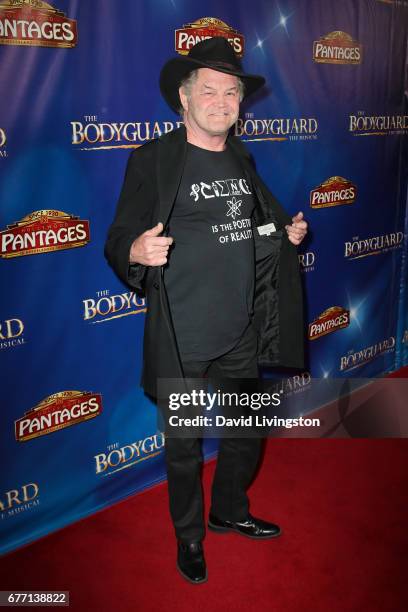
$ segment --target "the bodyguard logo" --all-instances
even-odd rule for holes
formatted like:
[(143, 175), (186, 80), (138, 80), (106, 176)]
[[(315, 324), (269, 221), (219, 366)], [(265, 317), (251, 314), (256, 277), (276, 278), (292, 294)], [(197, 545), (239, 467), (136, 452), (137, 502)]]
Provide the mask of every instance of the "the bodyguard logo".
[(362, 258), (368, 256), (381, 254), (401, 247), (404, 239), (404, 234), (400, 231), (361, 239), (357, 236), (351, 240), (344, 243), (345, 246), (344, 257), (350, 260)]
[(355, 114), (349, 114), (348, 130), (355, 136), (378, 136), (401, 135), (408, 133), (408, 115), (368, 115), (363, 111), (359, 111)]
[(7, 151), (6, 147), (7, 139), (6, 132), (4, 128), (0, 128), (0, 159), (3, 158), (7, 157)]
[(68, 48), (76, 47), (77, 42), (77, 24), (75, 20), (67, 18), (63, 12), (55, 8), (48, 3), (41, 0), (1, 0), (0, 5), (0, 44), (13, 45), (38, 46)]
[(25, 339), (23, 335), (24, 329), (24, 324), (22, 320), (15, 318), (0, 321), (0, 350), (16, 347), (22, 345), (26, 343)]
[(95, 293), (96, 297), (83, 300), (83, 320), (92, 323), (100, 323), (127, 316), (144, 313), (147, 311), (146, 303), (146, 299), (138, 296), (135, 292), (125, 292), (121, 294), (110, 295), (110, 290), (102, 290)]
[(227, 24), (219, 19), (214, 17), (204, 17), (185, 25), (182, 28), (175, 30), (175, 50), (182, 55), (187, 55), (192, 47), (199, 42), (214, 37), (223, 37), (227, 39), (233, 48), (236, 55), (241, 58), (244, 53), (244, 36)]
[(364, 348), (357, 351), (350, 350), (346, 355), (341, 357), (340, 364), (340, 371), (350, 371), (355, 369), (368, 363), (377, 357), (395, 351), (395, 337), (391, 336), (391, 337)]
[(301, 140), (316, 140), (318, 136), (318, 122), (316, 118), (312, 117), (285, 117), (263, 118), (256, 118), (253, 113), (246, 113), (245, 118), (239, 118), (235, 124), (234, 129), (235, 136), (240, 137), (243, 141), (250, 142)]
[(34, 508), (39, 505), (39, 488), (38, 484), (34, 482), (30, 482), (17, 488), (6, 491), (0, 495), (0, 520), (12, 517), (20, 513)]
[(303, 272), (310, 272), (314, 271), (315, 267), (314, 266), (316, 258), (316, 254), (312, 251), (308, 251), (308, 252), (298, 254), (298, 258), (300, 266), (300, 271)]
[(361, 45), (345, 32), (338, 30), (323, 36), (313, 44), (313, 57), (314, 61), (320, 63), (343, 64), (360, 64), (362, 57), (362, 49)]
[(182, 121), (128, 121), (100, 122), (97, 115), (85, 115), (82, 121), (71, 121), (72, 145), (82, 150), (108, 150), (116, 148), (121, 149), (135, 149), (141, 146), (146, 142), (158, 138), (162, 135), (172, 131), (182, 125)]
[(165, 442), (164, 435), (161, 431), (145, 438), (125, 445), (120, 447), (118, 443), (110, 444), (106, 451), (94, 456), (95, 462), (95, 471), (97, 475), (107, 476), (131, 467), (140, 462), (156, 457), (162, 453)]
[(269, 393), (275, 392), (280, 393), (285, 397), (289, 397), (301, 393), (310, 389), (311, 388), (312, 378), (310, 372), (306, 370), (299, 374), (275, 382), (271, 379), (266, 382)]

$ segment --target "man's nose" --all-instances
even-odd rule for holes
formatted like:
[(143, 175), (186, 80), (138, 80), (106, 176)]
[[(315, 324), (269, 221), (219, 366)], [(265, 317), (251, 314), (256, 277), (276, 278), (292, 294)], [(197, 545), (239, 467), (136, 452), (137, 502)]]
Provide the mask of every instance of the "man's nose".
[(227, 99), (225, 95), (221, 93), (218, 93), (216, 96), (216, 102), (217, 106), (222, 107), (223, 107), (226, 105), (227, 101)]

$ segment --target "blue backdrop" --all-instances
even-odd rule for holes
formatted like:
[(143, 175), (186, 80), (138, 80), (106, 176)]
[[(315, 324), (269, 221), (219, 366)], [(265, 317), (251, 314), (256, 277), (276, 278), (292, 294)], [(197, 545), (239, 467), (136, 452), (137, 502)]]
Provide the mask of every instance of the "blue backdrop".
[(0, 314), (0, 347), (3, 395), (0, 432), (2, 468), (0, 488), (1, 552), (7, 552), (159, 481), (164, 478), (163, 437), (156, 424), (156, 410), (139, 388), (143, 326), (147, 304), (117, 279), (103, 258), (103, 247), (119, 193), (129, 152), (144, 142), (176, 127), (180, 120), (159, 96), (158, 76), (163, 63), (177, 52), (186, 52), (199, 37), (223, 34), (242, 52), (246, 70), (266, 76), (268, 88), (246, 103), (235, 129), (255, 157), (259, 173), (291, 215), (302, 209), (310, 225), (310, 234), (299, 253), (305, 288), (308, 343), (307, 377), (375, 377), (408, 363), (407, 267), (406, 254), (407, 216), (407, 48), (408, 6), (403, 0), (254, 0), (218, 1), (152, 0), (97, 0), (93, 2), (58, 0), (52, 5), (36, 0), (0, 1), (0, 196), (2, 296)]

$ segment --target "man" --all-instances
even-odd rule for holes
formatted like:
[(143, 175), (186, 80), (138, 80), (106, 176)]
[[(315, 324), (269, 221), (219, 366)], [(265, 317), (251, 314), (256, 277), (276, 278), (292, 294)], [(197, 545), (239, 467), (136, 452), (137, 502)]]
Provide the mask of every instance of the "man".
[[(160, 78), (161, 93), (174, 111), (182, 113), (184, 126), (136, 150), (130, 157), (114, 221), (109, 231), (105, 252), (108, 260), (121, 279), (136, 290), (147, 292), (148, 306), (144, 337), (144, 360), (142, 384), (148, 394), (157, 398), (158, 378), (198, 378), (215, 375), (227, 378), (257, 378), (259, 365), (303, 367), (303, 336), (302, 303), (296, 247), (305, 236), (307, 225), (300, 212), (292, 219), (285, 213), (256, 173), (244, 145), (228, 132), (238, 118), (240, 101), (264, 85), (263, 76), (245, 74), (227, 39), (216, 37), (195, 44), (187, 56), (174, 58), (164, 65)], [(186, 579), (196, 584), (208, 579), (202, 545), (204, 528), (200, 473), (202, 458), (199, 438), (169, 438), (165, 448), (171, 514), (178, 543), (177, 567)], [(261, 441), (256, 438), (223, 438), (220, 443), (212, 494), (209, 528), (217, 533), (232, 532), (257, 539), (274, 537), (280, 534), (279, 526), (249, 515), (246, 491), (257, 465)]]

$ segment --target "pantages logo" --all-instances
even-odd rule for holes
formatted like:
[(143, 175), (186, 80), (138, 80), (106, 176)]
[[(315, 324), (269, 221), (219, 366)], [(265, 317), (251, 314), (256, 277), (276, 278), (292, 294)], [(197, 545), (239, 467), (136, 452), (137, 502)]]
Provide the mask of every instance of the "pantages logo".
[(189, 24), (184, 25), (183, 28), (175, 30), (175, 51), (185, 56), (195, 44), (203, 40), (211, 38), (216, 36), (225, 38), (229, 41), (238, 57), (242, 57), (244, 53), (244, 36), (221, 20), (214, 17), (203, 17)]
[(5, 130), (2, 128), (0, 128), (0, 158), (5, 157), (7, 157), (7, 151), (5, 147), (7, 142), (7, 138)]
[(15, 347), (26, 343), (24, 336), (23, 338), (24, 326), (23, 321), (20, 319), (15, 318), (11, 319), (0, 321), (0, 350)]
[(234, 133), (244, 141), (250, 142), (273, 141), (300, 140), (317, 140), (318, 122), (316, 118), (273, 118), (259, 119), (255, 118), (253, 113), (246, 113), (245, 118), (239, 118), (235, 124)]
[(399, 135), (408, 133), (408, 115), (377, 115), (367, 116), (364, 111), (358, 111), (357, 114), (349, 114), (349, 131), (355, 136)]
[(315, 209), (336, 206), (344, 204), (351, 204), (355, 202), (357, 195), (357, 190), (356, 186), (346, 179), (339, 176), (332, 176), (326, 180), (310, 192), (310, 206)]
[(375, 255), (399, 248), (400, 248), (404, 239), (404, 234), (400, 231), (377, 236), (361, 239), (358, 237), (354, 237), (352, 241), (345, 242), (345, 248), (344, 257), (349, 260), (361, 258), (372, 255)]
[(29, 214), (14, 224), (8, 225), (6, 230), (0, 232), (1, 245), (0, 250), (0, 257), (7, 258), (43, 253), (84, 246), (90, 241), (89, 222), (71, 214), (56, 210), (39, 210)]
[(34, 508), (39, 505), (40, 501), (38, 496), (39, 494), (39, 487), (37, 483), (32, 482), (22, 485), (21, 487), (7, 491), (0, 496), (0, 518), (3, 519), (11, 517), (23, 512)]
[(303, 272), (310, 272), (315, 270), (314, 265), (316, 257), (314, 252), (313, 251), (309, 251), (305, 253), (300, 253), (298, 254), (298, 258), (300, 266), (300, 271)]
[(351, 350), (346, 355), (341, 357), (340, 364), (340, 371), (350, 371), (372, 361), (375, 357), (389, 353), (395, 350), (395, 337), (392, 336), (375, 344), (364, 348), (358, 351)]
[(41, 0), (0, 0), (0, 44), (38, 46), (68, 48), (76, 47), (77, 41), (77, 26), (76, 21), (66, 17), (62, 11), (54, 8), (48, 3)]
[(362, 46), (356, 41), (354, 41), (350, 35), (342, 31), (334, 31), (314, 42), (313, 47), (313, 58), (315, 62), (321, 63), (344, 64), (360, 64), (362, 56)]
[(314, 340), (332, 332), (345, 328), (350, 324), (350, 311), (340, 306), (333, 306), (324, 311), (313, 321), (309, 325), (309, 339)]
[(93, 393), (70, 390), (55, 393), (47, 397), (31, 410), (27, 411), (23, 417), (15, 421), (15, 436), (17, 441), (21, 442), (45, 435), (53, 432), (82, 422), (97, 417), (102, 411), (102, 395)]
[(181, 126), (183, 122), (179, 121), (175, 122), (171, 121), (117, 122), (99, 122), (97, 115), (84, 115), (84, 121), (71, 121), (72, 137), (72, 145), (79, 147), (82, 150), (103, 150), (116, 148), (123, 149), (129, 148), (134, 149), (139, 147), (146, 142), (156, 138)]
[(129, 468), (142, 461), (150, 459), (161, 454), (165, 443), (165, 439), (162, 431), (141, 440), (119, 447), (118, 443), (113, 444), (108, 446), (107, 452), (101, 453), (94, 456), (95, 462), (95, 472), (99, 475), (107, 476), (119, 471)]
[(92, 323), (99, 323), (119, 318), (130, 315), (145, 313), (147, 310), (145, 298), (139, 297), (133, 292), (127, 292), (120, 294), (111, 295), (109, 290), (96, 291), (96, 299), (90, 298), (83, 300), (84, 310), (83, 317), (85, 321)]

